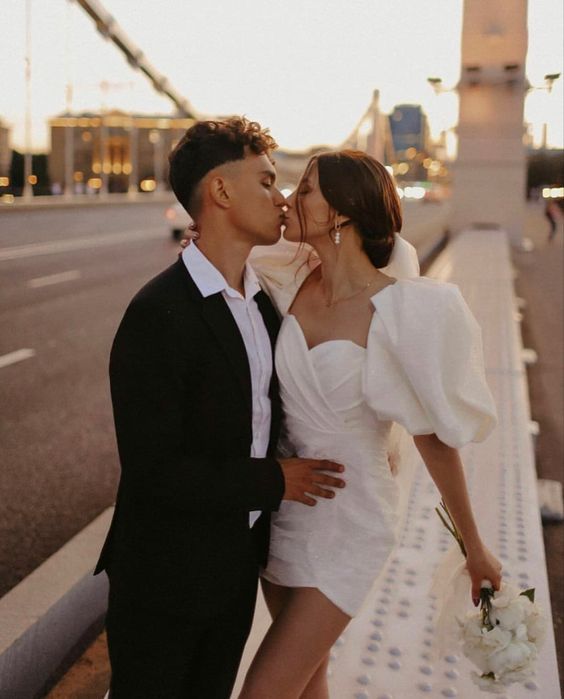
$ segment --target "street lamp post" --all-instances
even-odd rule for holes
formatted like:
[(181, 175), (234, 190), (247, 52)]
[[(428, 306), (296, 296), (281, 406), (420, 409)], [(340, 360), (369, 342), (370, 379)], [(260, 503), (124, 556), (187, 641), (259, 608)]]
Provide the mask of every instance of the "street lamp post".
[[(555, 81), (559, 79), (562, 73), (551, 73), (544, 76), (544, 85), (540, 86), (529, 85), (528, 87), (529, 91), (538, 90), (544, 90), (550, 95), (552, 91)], [(542, 139), (541, 146), (543, 149), (547, 149), (548, 131), (548, 123), (545, 121), (542, 126)]]
[(71, 0), (67, 0), (66, 11), (66, 40), (65, 51), (66, 57), (67, 79), (65, 89), (65, 96), (67, 123), (65, 127), (64, 170), (64, 194), (65, 198), (71, 198), (74, 194), (74, 147), (75, 129), (70, 125), (70, 121), (72, 110), (72, 100), (73, 90), (71, 74), (70, 46), (71, 24)]
[(155, 191), (161, 191), (163, 187), (163, 169), (162, 165), (163, 157), (163, 141), (162, 136), (158, 129), (155, 128), (150, 131), (149, 135), (149, 139), (153, 146), (153, 167), (155, 182)]
[(26, 88), (25, 109), (25, 143), (24, 166), (23, 199), (29, 200), (33, 197), (32, 180), (32, 153), (31, 138), (32, 134), (31, 101), (31, 56), (32, 46), (31, 23), (31, 0), (26, 0), (25, 11), (25, 84)]
[(138, 182), (139, 178), (138, 171), (138, 131), (134, 116), (132, 117), (129, 132), (129, 166), (130, 170), (128, 174), (128, 195), (131, 197), (135, 197), (138, 192)]

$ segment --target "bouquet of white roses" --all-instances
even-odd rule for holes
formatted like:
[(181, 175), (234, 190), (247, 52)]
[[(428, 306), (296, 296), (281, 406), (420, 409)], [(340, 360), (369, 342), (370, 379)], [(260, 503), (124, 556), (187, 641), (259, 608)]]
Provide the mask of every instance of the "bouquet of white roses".
[[(467, 613), (465, 618), (457, 620), (460, 627), (463, 654), (469, 658), (481, 672), (472, 671), (472, 679), (482, 690), (494, 693), (502, 693), (509, 684), (523, 681), (534, 673), (536, 659), (546, 633), (546, 619), (541, 609), (534, 602), (535, 588), (522, 591), (507, 583), (502, 583), (499, 591), (494, 591), (489, 581), (482, 581), (480, 597), (480, 610)], [(464, 545), (445, 504), (441, 502), (443, 513), (436, 507), (439, 517), (458, 543), (462, 552), (466, 556)]]

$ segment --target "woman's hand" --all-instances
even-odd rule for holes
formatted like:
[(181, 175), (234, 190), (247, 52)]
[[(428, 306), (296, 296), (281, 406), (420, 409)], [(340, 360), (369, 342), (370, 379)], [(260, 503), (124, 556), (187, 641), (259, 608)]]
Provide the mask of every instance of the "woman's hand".
[(475, 606), (479, 605), (481, 584), (484, 579), (490, 581), (494, 590), (500, 590), (502, 565), (497, 558), (483, 545), (473, 550), (467, 551), (467, 558), (466, 565), (472, 581), (472, 598)]
[(194, 223), (192, 223), (184, 230), (183, 235), (179, 242), (181, 248), (181, 252), (190, 244), (192, 240), (197, 240), (199, 237), (199, 233), (196, 228)]
[(184, 249), (188, 247), (193, 240), (197, 240), (200, 236), (198, 232), (195, 228), (188, 226), (182, 235), (183, 235), (179, 242), (180, 246), (180, 250), (179, 255), (182, 255)]

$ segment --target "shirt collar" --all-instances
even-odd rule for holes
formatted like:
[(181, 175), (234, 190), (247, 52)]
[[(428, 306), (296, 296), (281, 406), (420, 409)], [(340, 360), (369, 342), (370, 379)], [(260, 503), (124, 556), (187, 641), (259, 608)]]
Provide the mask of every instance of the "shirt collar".
[[(216, 293), (223, 292), (231, 298), (242, 298), (241, 294), (230, 286), (221, 273), (198, 248), (196, 244), (192, 243), (182, 251), (182, 259), (194, 282), (204, 298)], [(260, 285), (257, 276), (251, 266), (247, 262), (244, 272), (244, 281), (245, 299), (250, 301), (260, 290)]]

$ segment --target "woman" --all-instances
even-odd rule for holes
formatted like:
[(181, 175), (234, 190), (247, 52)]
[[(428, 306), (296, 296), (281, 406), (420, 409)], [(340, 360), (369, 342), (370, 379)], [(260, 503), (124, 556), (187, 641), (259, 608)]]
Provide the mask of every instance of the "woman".
[(479, 329), (456, 286), (423, 278), (397, 279), (382, 272), (393, 258), (394, 245), (408, 245), (394, 234), (401, 230), (401, 209), (394, 183), (383, 166), (362, 152), (344, 151), (313, 157), (295, 193), (289, 198), (285, 239), (310, 244), (313, 254), (299, 256), (293, 267), (272, 266), (262, 253), (252, 261), (284, 317), (277, 344), (276, 361), (290, 445), (299, 456), (334, 459), (346, 465), (347, 487), (332, 501), (318, 501), (315, 508), (285, 501), (273, 518), (269, 564), (262, 573), (263, 593), (274, 620), (250, 667), (239, 699), (321, 699), (329, 697), (326, 676), (330, 648), (359, 609), (394, 546), (398, 507), (398, 487), (387, 458), (392, 423), (402, 424), (411, 435), (463, 537), (475, 604), (483, 578), (499, 589), (501, 566), (481, 540), (471, 510), (458, 449), (468, 442), (484, 440), (495, 424), (494, 404), (485, 382)]

